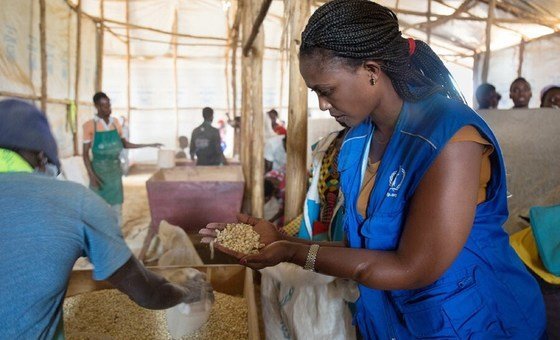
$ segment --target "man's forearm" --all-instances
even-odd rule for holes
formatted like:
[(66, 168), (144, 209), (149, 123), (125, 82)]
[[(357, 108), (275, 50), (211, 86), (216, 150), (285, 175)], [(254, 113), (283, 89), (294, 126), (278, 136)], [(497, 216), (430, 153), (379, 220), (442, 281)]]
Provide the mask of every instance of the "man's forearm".
[(127, 140), (123, 139), (123, 147), (126, 149), (132, 149), (150, 147), (155, 145), (153, 144), (138, 144), (132, 143)]
[[(151, 294), (139, 294), (135, 301), (141, 306), (148, 309), (166, 309), (174, 306), (182, 302), (185, 295), (185, 291), (180, 289), (179, 287), (165, 280), (151, 285)], [(155, 274), (147, 270), (148, 274), (157, 275)]]
[(132, 255), (129, 260), (110, 277), (108, 281), (116, 287), (117, 289), (126, 294), (135, 302), (142, 307), (150, 309), (165, 309), (179, 304), (185, 298), (185, 291), (178, 286), (171, 283), (159, 275), (148, 270)]

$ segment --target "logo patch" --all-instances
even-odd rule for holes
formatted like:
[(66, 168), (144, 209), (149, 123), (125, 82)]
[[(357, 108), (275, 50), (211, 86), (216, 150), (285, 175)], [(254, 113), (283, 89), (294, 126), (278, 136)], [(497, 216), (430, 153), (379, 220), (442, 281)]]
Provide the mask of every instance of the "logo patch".
[(389, 180), (389, 190), (386, 195), (386, 197), (390, 197), (395, 198), (398, 196), (398, 192), (402, 185), (406, 176), (406, 172), (402, 166), (399, 166), (399, 169), (395, 171), (390, 175)]

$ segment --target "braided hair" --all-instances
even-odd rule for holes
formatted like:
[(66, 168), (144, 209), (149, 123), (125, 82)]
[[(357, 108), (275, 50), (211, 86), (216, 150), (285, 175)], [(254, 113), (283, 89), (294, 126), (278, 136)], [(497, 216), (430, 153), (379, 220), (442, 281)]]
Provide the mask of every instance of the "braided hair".
[(437, 92), (441, 92), (449, 98), (465, 102), (464, 98), (450, 73), (439, 58), (427, 44), (421, 41), (404, 39), (400, 33), (397, 16), (391, 10), (376, 3), (366, 0), (334, 0), (323, 5), (314, 12), (302, 34), (302, 43), (300, 49), (300, 57), (320, 57), (324, 61), (338, 61), (354, 68), (361, 66), (367, 60), (381, 61), (381, 69), (388, 75), (397, 94), (404, 100), (413, 102), (421, 100)]

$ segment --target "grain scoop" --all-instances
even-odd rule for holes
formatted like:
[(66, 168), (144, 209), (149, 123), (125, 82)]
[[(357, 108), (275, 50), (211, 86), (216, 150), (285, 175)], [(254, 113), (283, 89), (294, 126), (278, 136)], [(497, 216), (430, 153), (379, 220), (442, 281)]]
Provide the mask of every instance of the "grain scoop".
[[(203, 293), (203, 298), (197, 302), (188, 304), (184, 303), (179, 304), (166, 310), (167, 325), (170, 335), (175, 339), (179, 339), (196, 331), (208, 321), (212, 307), (212, 297)], [(171, 281), (179, 284), (188, 280), (198, 279), (202, 280), (204, 274), (193, 268), (184, 268), (171, 275), (168, 279)]]

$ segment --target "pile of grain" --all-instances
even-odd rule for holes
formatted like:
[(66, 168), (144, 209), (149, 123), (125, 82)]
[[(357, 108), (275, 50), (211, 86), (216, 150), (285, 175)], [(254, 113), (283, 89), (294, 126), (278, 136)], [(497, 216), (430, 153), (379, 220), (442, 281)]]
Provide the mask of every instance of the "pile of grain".
[(260, 235), (254, 231), (252, 226), (244, 223), (234, 223), (230, 224), (227, 224), (223, 230), (217, 230), (216, 242), (217, 242), (224, 247), (243, 254), (254, 254), (261, 248), (265, 245), (260, 243)]
[[(96, 339), (148, 339), (167, 340), (171, 339), (167, 326), (165, 311), (153, 311), (138, 306), (125, 295), (116, 290), (103, 290), (79, 295), (65, 299), (64, 305), (64, 324), (66, 339), (71, 340)], [(245, 299), (215, 292), (215, 300), (208, 322), (196, 332), (181, 339), (248, 339), (247, 308)]]

